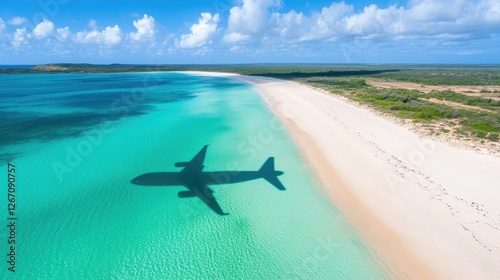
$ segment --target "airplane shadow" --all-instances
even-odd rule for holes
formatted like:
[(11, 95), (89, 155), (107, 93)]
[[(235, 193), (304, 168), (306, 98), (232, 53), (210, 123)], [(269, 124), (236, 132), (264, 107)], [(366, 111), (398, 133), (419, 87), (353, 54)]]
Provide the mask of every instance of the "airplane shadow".
[(187, 162), (179, 162), (175, 163), (175, 167), (184, 167), (180, 172), (158, 172), (146, 173), (138, 176), (131, 180), (132, 184), (143, 186), (183, 186), (187, 188), (187, 191), (179, 191), (178, 198), (198, 197), (214, 211), (220, 215), (226, 215), (221, 208), (213, 195), (214, 191), (209, 188), (209, 186), (241, 183), (262, 178), (279, 190), (287, 190), (277, 177), (284, 174), (284, 172), (275, 170), (274, 163), (274, 157), (269, 157), (257, 171), (251, 171), (247, 170), (243, 171), (203, 171), (204, 166), (203, 163), (208, 145), (205, 145), (191, 161)]

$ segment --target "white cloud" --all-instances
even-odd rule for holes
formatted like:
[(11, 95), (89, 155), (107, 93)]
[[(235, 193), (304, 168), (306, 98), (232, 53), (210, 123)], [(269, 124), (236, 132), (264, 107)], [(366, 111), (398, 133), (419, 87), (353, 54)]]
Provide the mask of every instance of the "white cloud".
[(82, 31), (78, 32), (74, 38), (76, 42), (83, 43), (93, 43), (98, 44), (113, 45), (119, 43), (121, 40), (121, 30), (118, 25), (112, 27), (108, 26), (103, 31), (99, 32), (98, 30), (89, 31)]
[(251, 36), (249, 35), (242, 34), (238, 32), (232, 32), (225, 35), (224, 35), (223, 39), (225, 42), (232, 43), (236, 43), (248, 41), (251, 39)]
[(353, 14), (346, 19), (344, 27), (348, 34), (366, 38), (372, 38), (386, 34), (397, 34), (405, 32), (407, 29), (404, 22), (403, 23), (405, 11), (403, 8), (398, 8), (394, 6), (391, 6), (385, 9), (380, 9), (375, 5), (371, 5), (364, 8), (363, 12), (358, 14)]
[(8, 23), (11, 25), (21, 25), (27, 21), (26, 18), (17, 16), (15, 17), (14, 17), (10, 19), (9, 19)]
[(32, 34), (34, 37), (39, 39), (44, 38), (50, 35), (54, 32), (54, 23), (46, 19), (42, 19), (44, 20), (40, 23), (33, 29)]
[[(499, 31), (500, 25), (500, 4), (490, 0), (443, 0), (439, 1), (433, 0), (412, 0), (407, 8), (393, 6), (383, 9), (372, 5), (364, 9), (362, 13), (354, 15), (349, 18), (347, 28), (350, 33), (357, 35), (364, 33), (364, 35), (374, 34), (380, 36), (401, 36), (420, 37), (425, 38), (431, 36), (435, 37), (441, 35), (453, 34), (462, 36), (447, 36), (450, 38), (457, 38), (473, 33), (477, 37), (484, 37)], [(496, 15), (493, 18), (489, 15)], [(368, 27), (372, 26), (371, 31)]]
[(346, 16), (352, 14), (353, 10), (353, 6), (343, 3), (332, 3), (331, 6), (322, 8), (321, 12), (316, 12), (308, 16), (292, 11), (284, 14), (278, 13), (272, 13), (272, 21), (277, 38), (285, 38), (291, 40), (306, 41), (323, 39), (330, 40), (335, 39), (344, 34), (343, 25), (345, 24)]
[(279, 6), (281, 2), (273, 0), (244, 0), (242, 5), (233, 7), (230, 9), (230, 13), (228, 21), (228, 29), (226, 34), (223, 39), (228, 42), (237, 42), (238, 40), (245, 41), (249, 40), (254, 35), (261, 33), (267, 26), (269, 22), (269, 8)]
[(191, 33), (182, 35), (179, 43), (177, 47), (184, 48), (196, 48), (204, 46), (211, 43), (211, 40), (217, 32), (217, 25), (219, 21), (219, 15), (214, 13), (213, 17), (210, 13), (202, 13), (197, 23), (193, 24), (190, 29)]
[(56, 36), (57, 40), (61, 41), (65, 41), (69, 36), (70, 34), (69, 27), (66, 27), (62, 28), (58, 28), (56, 31)]
[(17, 48), (21, 45), (26, 43), (27, 34), (26, 29), (27, 28), (17, 28), (12, 38), (12, 43), (15, 48)]
[(144, 14), (143, 18), (138, 20), (134, 20), (133, 23), (134, 27), (138, 30), (135, 32), (130, 33), (130, 38), (135, 41), (141, 41), (146, 40), (153, 39), (155, 34), (155, 19), (151, 16), (146, 15), (148, 14)]

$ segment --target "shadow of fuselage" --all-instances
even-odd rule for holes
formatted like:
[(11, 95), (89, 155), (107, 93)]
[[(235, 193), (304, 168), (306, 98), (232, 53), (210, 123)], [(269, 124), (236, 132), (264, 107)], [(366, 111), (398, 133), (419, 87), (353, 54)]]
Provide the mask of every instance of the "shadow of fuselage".
[(277, 171), (273, 170), (264, 172), (260, 171), (225, 171), (203, 172), (158, 172), (146, 173), (132, 179), (131, 183), (143, 186), (184, 186), (191, 181), (196, 181), (201, 182), (207, 185), (218, 185), (239, 183), (258, 179), (268, 177), (274, 177), (282, 175), (283, 171)]

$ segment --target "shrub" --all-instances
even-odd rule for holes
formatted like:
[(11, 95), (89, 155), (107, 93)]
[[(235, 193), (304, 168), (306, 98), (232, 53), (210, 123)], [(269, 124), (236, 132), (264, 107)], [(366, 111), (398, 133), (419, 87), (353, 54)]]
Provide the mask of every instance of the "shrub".
[(481, 138), (486, 138), (486, 132), (482, 131), (476, 131), (475, 133), (476, 137)]
[(488, 139), (492, 141), (497, 142), (499, 141), (499, 134), (497, 133), (491, 133), (488, 135)]

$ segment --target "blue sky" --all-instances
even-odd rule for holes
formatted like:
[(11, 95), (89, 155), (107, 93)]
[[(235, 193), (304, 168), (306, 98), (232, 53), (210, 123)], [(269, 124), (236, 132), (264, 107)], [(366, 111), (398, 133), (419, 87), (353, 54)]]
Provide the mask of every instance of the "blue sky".
[(389, 0), (353, 1), (337, 2), (320, 0), (314, 1), (260, 0), (180, 0), (102, 1), (52, 0), (1, 0), (0, 5), (0, 64), (31, 64), (65, 62), (110, 63), (469, 63), (500, 63), (500, 0)]

